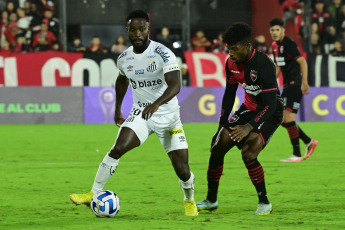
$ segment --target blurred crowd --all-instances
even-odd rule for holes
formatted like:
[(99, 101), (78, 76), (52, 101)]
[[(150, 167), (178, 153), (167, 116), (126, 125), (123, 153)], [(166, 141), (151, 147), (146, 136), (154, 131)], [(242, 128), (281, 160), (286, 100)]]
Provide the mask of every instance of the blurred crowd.
[(1, 53), (10, 53), (14, 52), (16, 53), (33, 52), (49, 50), (54, 50), (58, 51), (61, 50), (59, 39), (59, 22), (55, 15), (56, 11), (55, 6), (56, 6), (55, 1), (49, 0), (12, 0), (10, 1), (0, 0), (0, 9), (1, 13), (0, 26), (0, 35)]
[[(59, 29), (59, 21), (57, 18), (57, 0), (0, 0), (0, 9), (1, 13), (0, 26), (0, 42), (1, 48), (0, 52), (5, 53), (16, 53), (35, 52), (51, 50), (56, 51), (62, 51), (61, 44), (61, 35)], [(306, 38), (311, 40), (313, 54), (329, 54), (335, 56), (345, 56), (345, 0), (311, 0), (311, 33), (307, 33), (304, 27), (304, 16), (305, 8), (308, 0), (278, 0), (282, 10), (282, 18), (285, 23), (292, 23), (294, 27), (295, 38), (305, 42)], [(85, 41), (89, 44), (85, 45), (79, 36), (71, 39), (66, 51), (73, 52), (106, 53), (120, 54), (129, 47), (128, 41), (124, 35), (119, 35), (114, 39), (114, 43), (108, 48), (103, 45), (100, 37), (96, 35), (89, 41)], [(190, 85), (190, 81), (188, 73), (188, 67), (185, 63), (184, 54), (185, 46), (182, 42), (179, 33), (171, 33), (168, 27), (164, 27), (156, 34), (154, 32), (152, 38), (170, 48), (177, 55), (181, 68), (182, 82), (184, 86)], [(195, 30), (191, 39), (192, 51), (199, 52), (228, 53), (227, 47), (222, 38), (221, 31), (212, 38), (206, 36), (204, 30)], [(272, 53), (271, 43), (271, 39), (266, 39), (264, 35), (258, 35), (253, 40), (253, 46), (258, 50), (268, 54)]]

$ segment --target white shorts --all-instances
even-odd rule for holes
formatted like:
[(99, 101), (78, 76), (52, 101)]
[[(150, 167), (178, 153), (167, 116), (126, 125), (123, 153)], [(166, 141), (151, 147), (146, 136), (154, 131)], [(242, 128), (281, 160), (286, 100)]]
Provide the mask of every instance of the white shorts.
[(179, 111), (165, 115), (154, 115), (147, 121), (142, 118), (142, 114), (133, 112), (136, 109), (132, 109), (132, 111), (126, 121), (122, 124), (120, 129), (118, 133), (120, 133), (122, 127), (127, 127), (133, 130), (136, 134), (142, 145), (145, 142), (149, 135), (156, 133), (162, 145), (167, 153), (175, 150), (182, 149), (187, 149), (188, 146), (180, 118), (180, 114)]

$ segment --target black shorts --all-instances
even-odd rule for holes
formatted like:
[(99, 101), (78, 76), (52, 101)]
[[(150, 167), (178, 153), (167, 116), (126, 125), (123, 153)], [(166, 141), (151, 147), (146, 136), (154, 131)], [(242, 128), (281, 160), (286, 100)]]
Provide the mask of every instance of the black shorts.
[[(272, 116), (261, 124), (256, 128), (255, 128), (250, 132), (254, 132), (259, 134), (263, 142), (263, 148), (267, 145), (276, 129), (279, 127), (283, 118), (283, 110), (276, 110)], [(235, 127), (237, 125), (244, 125), (246, 124), (255, 118), (258, 113), (258, 111), (254, 111), (248, 110), (244, 104), (242, 104), (238, 111), (236, 111), (230, 119), (222, 126), (225, 128), (231, 133), (233, 131), (229, 128), (231, 127)], [(248, 137), (247, 135), (246, 137), (242, 139), (243, 140), (235, 145), (239, 148), (237, 149), (242, 149), (243, 146)]]
[(297, 113), (300, 107), (300, 103), (303, 96), (301, 89), (302, 88), (298, 85), (293, 85), (295, 86), (290, 86), (286, 88), (284, 88), (282, 94), (284, 109), (285, 109), (293, 113)]

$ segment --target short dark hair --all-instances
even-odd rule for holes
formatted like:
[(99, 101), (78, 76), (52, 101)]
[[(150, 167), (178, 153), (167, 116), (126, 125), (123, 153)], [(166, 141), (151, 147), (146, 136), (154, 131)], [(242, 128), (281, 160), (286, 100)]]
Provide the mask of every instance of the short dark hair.
[(240, 22), (232, 24), (230, 27), (227, 28), (223, 34), (223, 39), (228, 45), (232, 45), (238, 43), (238, 42), (245, 43), (251, 43), (252, 29), (248, 24), (241, 22)]
[(132, 11), (127, 17), (126, 21), (128, 24), (128, 21), (134, 18), (142, 18), (146, 20), (148, 22), (149, 22), (149, 18), (148, 14), (144, 11), (140, 10), (134, 10), (136, 11)]
[(282, 19), (278, 18), (274, 18), (272, 19), (271, 19), (269, 23), (270, 27), (276, 26), (277, 25), (283, 27), (284, 27), (284, 23)]

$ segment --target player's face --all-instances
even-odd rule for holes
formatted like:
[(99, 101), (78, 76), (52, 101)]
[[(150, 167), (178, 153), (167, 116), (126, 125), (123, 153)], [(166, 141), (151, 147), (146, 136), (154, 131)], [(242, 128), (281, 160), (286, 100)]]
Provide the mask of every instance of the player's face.
[(282, 27), (278, 25), (277, 25), (270, 27), (270, 32), (271, 36), (274, 41), (278, 41), (282, 40), (282, 39), (284, 35), (285, 29)]
[(233, 62), (238, 65), (248, 60), (251, 54), (251, 47), (250, 43), (244, 44), (240, 42), (238, 42), (238, 43), (230, 45), (227, 45), (227, 49), (228, 47), (230, 57)]
[(128, 24), (127, 29), (129, 39), (134, 48), (135, 53), (140, 53), (144, 52), (146, 48), (147, 48), (149, 43), (148, 39), (149, 29), (148, 23), (145, 19), (139, 18), (132, 18)]

